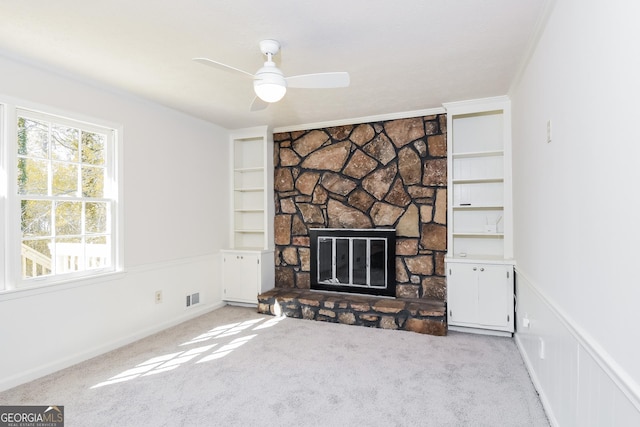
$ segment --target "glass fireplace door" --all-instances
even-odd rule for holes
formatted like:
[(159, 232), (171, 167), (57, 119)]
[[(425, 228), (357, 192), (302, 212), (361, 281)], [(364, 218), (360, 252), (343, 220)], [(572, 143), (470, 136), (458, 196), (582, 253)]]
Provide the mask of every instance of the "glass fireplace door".
[(387, 262), (386, 243), (385, 239), (367, 238), (346, 238), (320, 237), (318, 241), (317, 278), (319, 283), (369, 287), (385, 287), (387, 280)]

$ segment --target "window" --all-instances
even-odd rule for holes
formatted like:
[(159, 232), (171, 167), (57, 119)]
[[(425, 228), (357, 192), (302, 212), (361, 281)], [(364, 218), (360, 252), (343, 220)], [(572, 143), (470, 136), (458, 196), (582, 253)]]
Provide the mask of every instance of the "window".
[(16, 115), (6, 121), (9, 138), (14, 140), (7, 144), (10, 162), (8, 166), (9, 186), (7, 196), (9, 237), (5, 249), (11, 273), (5, 280), (10, 287), (39, 283), (47, 283), (105, 273), (116, 269), (118, 193), (115, 150), (117, 133), (114, 129), (24, 109), (14, 109)]

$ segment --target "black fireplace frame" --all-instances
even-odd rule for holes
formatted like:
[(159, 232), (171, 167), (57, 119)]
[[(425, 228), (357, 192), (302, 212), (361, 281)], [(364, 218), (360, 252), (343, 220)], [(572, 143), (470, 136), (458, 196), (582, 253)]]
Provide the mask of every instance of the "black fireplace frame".
[[(396, 230), (387, 228), (363, 229), (312, 228), (309, 230), (311, 259), (310, 266), (310, 286), (312, 290), (317, 290), (343, 292), (395, 297), (396, 289), (395, 257), (396, 251)], [(367, 239), (376, 240), (380, 239), (386, 241), (385, 254), (386, 258), (383, 263), (385, 270), (384, 287), (367, 284), (343, 284), (336, 282), (319, 281), (319, 255), (318, 240), (324, 237), (334, 238)], [(349, 266), (353, 265), (353, 255), (350, 251)], [(367, 268), (371, 267), (367, 263)]]

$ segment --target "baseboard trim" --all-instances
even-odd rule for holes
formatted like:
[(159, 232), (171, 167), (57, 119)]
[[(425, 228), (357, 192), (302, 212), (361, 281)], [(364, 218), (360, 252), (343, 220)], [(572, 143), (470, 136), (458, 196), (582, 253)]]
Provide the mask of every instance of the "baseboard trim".
[(448, 325), (448, 330), (453, 331), (467, 333), (471, 333), (481, 335), (485, 335), (505, 337), (511, 337), (514, 335), (510, 332), (502, 331), (487, 329), (467, 327), (451, 325)]
[(4, 391), (20, 385), (37, 379), (55, 372), (72, 366), (109, 352), (154, 334), (222, 307), (226, 305), (223, 301), (217, 303), (195, 308), (183, 314), (172, 319), (142, 330), (138, 331), (127, 336), (88, 350), (70, 357), (55, 361), (1, 380), (0, 383), (0, 391)]
[[(572, 320), (552, 299), (547, 296), (543, 290), (534, 283), (525, 272), (516, 266), (516, 274), (526, 282), (528, 287), (540, 300), (556, 317), (572, 336), (580, 347), (585, 350), (599, 367), (611, 380), (615, 384), (634, 407), (640, 412), (640, 387), (630, 376), (602, 347), (598, 342)], [(515, 334), (516, 342), (533, 380), (536, 375), (520, 341), (517, 333)], [(543, 392), (539, 387), (540, 383), (533, 382), (542, 397)]]

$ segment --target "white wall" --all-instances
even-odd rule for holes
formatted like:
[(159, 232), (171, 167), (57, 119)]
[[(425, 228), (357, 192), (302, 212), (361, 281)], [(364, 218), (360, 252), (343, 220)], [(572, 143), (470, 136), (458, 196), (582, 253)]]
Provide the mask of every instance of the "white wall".
[[(640, 232), (640, 143), (638, 135), (639, 110), (636, 104), (640, 94), (640, 56), (638, 52), (640, 4), (623, 0), (558, 0), (519, 83), (512, 92), (513, 123), (514, 235), (518, 290), (517, 339), (554, 424), (564, 425), (640, 425), (640, 333), (637, 328), (640, 320), (640, 287), (638, 271)], [(547, 144), (547, 123), (551, 120), (552, 142)], [(531, 320), (531, 328), (522, 328), (524, 315)], [(542, 344), (545, 351), (544, 358), (539, 354)]]
[[(219, 278), (219, 250), (229, 245), (227, 229), (219, 225), (229, 223), (225, 207), (228, 202), (228, 132), (221, 127), (128, 95), (110, 91), (5, 58), (0, 57), (0, 99), (10, 97), (122, 125), (124, 140), (124, 273), (102, 280), (87, 281), (81, 286), (72, 284), (29, 290), (0, 293), (0, 391), (109, 350), (222, 305)], [(200, 291), (201, 303), (186, 310), (185, 295)], [(163, 302), (155, 305), (154, 296), (156, 290), (163, 290)]]

